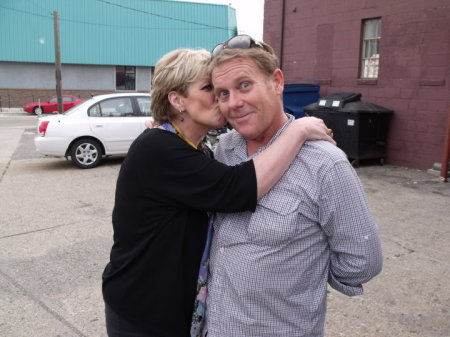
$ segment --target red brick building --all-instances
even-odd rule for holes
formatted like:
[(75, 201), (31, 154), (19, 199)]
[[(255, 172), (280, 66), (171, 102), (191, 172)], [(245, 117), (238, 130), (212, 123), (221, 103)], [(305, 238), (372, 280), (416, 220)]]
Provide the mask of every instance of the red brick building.
[(387, 142), (387, 163), (421, 169), (431, 168), (435, 162), (442, 162), (450, 106), (450, 0), (346, 0), (265, 0), (264, 41), (272, 45), (278, 53), (287, 83), (305, 83), (313, 81), (320, 83), (322, 96), (337, 92), (361, 92), (363, 100), (394, 110)]

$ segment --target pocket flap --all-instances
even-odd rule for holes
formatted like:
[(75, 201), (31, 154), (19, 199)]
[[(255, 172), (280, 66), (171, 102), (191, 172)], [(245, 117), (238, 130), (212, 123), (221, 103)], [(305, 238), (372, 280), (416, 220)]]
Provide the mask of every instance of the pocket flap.
[(281, 215), (286, 215), (295, 212), (299, 207), (301, 201), (297, 199), (292, 201), (292, 202), (287, 203), (282, 200), (271, 198), (266, 196), (264, 197), (258, 201), (258, 205), (271, 210)]

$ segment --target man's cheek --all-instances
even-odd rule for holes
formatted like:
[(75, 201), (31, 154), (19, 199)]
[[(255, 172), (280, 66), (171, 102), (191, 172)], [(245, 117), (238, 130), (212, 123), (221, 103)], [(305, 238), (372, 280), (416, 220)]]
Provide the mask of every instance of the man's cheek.
[(227, 104), (222, 102), (221, 104), (219, 101), (219, 109), (223, 115), (228, 121), (229, 118), (229, 110)]

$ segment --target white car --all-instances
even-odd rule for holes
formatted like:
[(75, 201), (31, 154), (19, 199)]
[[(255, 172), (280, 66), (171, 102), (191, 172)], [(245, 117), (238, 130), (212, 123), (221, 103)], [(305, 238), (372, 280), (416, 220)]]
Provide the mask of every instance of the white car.
[(80, 168), (92, 168), (97, 166), (103, 156), (116, 155), (126, 155), (131, 144), (146, 128), (145, 124), (146, 120), (152, 120), (150, 108), (150, 95), (143, 93), (118, 93), (95, 96), (61, 114), (56, 115), (40, 116), (37, 123), (37, 135), (34, 140), (37, 151), (44, 155), (71, 158), (72, 162)]

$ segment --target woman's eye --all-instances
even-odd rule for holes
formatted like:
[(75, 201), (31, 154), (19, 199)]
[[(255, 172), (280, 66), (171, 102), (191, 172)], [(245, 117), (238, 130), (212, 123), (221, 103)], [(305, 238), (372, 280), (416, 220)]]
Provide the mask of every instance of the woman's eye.
[(203, 90), (209, 91), (213, 90), (213, 86), (210, 84), (208, 84), (204, 86), (200, 89)]

